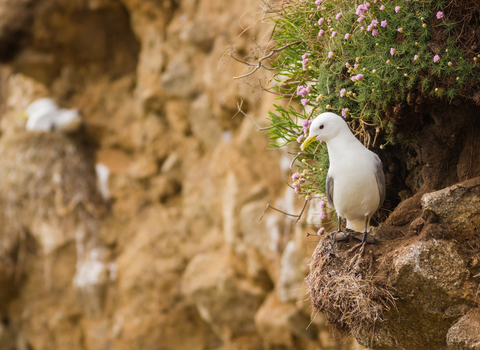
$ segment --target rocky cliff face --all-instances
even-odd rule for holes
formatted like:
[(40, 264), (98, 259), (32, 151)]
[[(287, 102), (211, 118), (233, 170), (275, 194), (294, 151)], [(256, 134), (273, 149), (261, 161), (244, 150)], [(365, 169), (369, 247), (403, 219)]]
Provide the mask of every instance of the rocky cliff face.
[[(259, 96), (249, 84), (231, 79), (246, 72), (245, 67), (227, 60), (223, 54), (230, 44), (245, 54), (255, 39), (267, 37), (272, 25), (259, 22), (258, 1), (164, 0), (8, 0), (0, 4), (0, 72), (1, 150), (0, 309), (0, 348), (9, 350), (86, 349), (351, 349), (352, 340), (334, 340), (321, 314), (310, 323), (310, 304), (304, 291), (303, 280), (307, 273), (307, 258), (316, 246), (316, 238), (305, 239), (305, 231), (316, 231), (306, 225), (319, 224), (312, 210), (308, 223), (296, 225), (282, 214), (269, 211), (258, 221), (267, 203), (289, 212), (298, 212), (302, 204), (284, 184), (289, 174), (289, 155), (267, 150), (267, 139), (252, 122), (239, 116), (232, 118), (242, 97), (245, 112), (262, 125), (274, 99), (270, 96)], [(76, 135), (26, 133), (19, 114), (33, 100), (46, 96), (54, 98), (62, 108), (79, 108), (87, 125)], [(109, 169), (108, 198), (102, 198), (96, 186), (95, 163), (104, 163)]]
[[(359, 258), (349, 243), (334, 245), (327, 238), (305, 237), (321, 225), (318, 202), (312, 201), (300, 223), (271, 209), (258, 221), (268, 203), (288, 213), (299, 213), (303, 203), (286, 184), (292, 155), (270, 150), (265, 135), (249, 120), (237, 115), (237, 103), (244, 98), (243, 110), (262, 126), (275, 98), (252, 88), (253, 76), (240, 82), (231, 79), (248, 71), (223, 54), (232, 43), (240, 54), (247, 55), (254, 41), (268, 38), (272, 26), (260, 20), (258, 0), (237, 1), (201, 0), (7, 0), (0, 4), (0, 333), (0, 348), (9, 350), (200, 349), (361, 349), (351, 338), (338, 339), (326, 324), (334, 314), (314, 314), (313, 322), (304, 279), (313, 253), (308, 287), (317, 288), (314, 272), (328, 265), (332, 275), (319, 288), (336, 286), (335, 273), (351, 291), (340, 297), (342, 304), (349, 295), (358, 306), (359, 287), (365, 286), (367, 315), (357, 312), (353, 323), (342, 313), (339, 326), (352, 331), (361, 344), (377, 349), (478, 349), (478, 249), (478, 179), (468, 180), (480, 176), (478, 139), (479, 122), (471, 122), (477, 110), (468, 105), (437, 109), (435, 113), (406, 106), (389, 116), (400, 128), (413, 112), (418, 118), (407, 126), (415, 131), (417, 141), (411, 155), (400, 151), (381, 154), (387, 173), (387, 182), (399, 192), (401, 201), (376, 232), (380, 243)], [(31, 101), (46, 96), (54, 98), (61, 107), (80, 109), (86, 124), (75, 135), (24, 132), (25, 121), (17, 117)], [(108, 186), (98, 190), (95, 163), (103, 163), (110, 171)], [(328, 293), (319, 302), (328, 302), (335, 293)]]

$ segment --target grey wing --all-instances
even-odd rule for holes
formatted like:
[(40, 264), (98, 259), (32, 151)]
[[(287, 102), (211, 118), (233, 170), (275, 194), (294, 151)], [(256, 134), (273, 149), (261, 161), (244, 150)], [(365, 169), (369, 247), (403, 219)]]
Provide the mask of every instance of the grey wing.
[(375, 175), (378, 189), (380, 197), (380, 201), (377, 210), (381, 207), (385, 199), (386, 193), (385, 177), (381, 160), (379, 158), (376, 154), (375, 157)]
[(327, 173), (326, 185), (325, 186), (327, 199), (329, 204), (334, 208), (335, 208), (333, 199), (334, 187), (334, 179)]

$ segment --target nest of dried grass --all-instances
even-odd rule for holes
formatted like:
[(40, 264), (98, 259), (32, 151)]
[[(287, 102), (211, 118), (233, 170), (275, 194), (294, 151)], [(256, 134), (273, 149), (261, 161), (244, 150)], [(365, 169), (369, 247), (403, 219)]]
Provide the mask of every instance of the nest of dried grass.
[(310, 266), (310, 272), (306, 279), (307, 290), (313, 305), (314, 313), (320, 312), (325, 314), (329, 323), (342, 333), (349, 332), (355, 334), (360, 332), (373, 333), (376, 323), (385, 321), (385, 312), (395, 305), (394, 298), (385, 281), (378, 279), (372, 271), (372, 261), (360, 255), (358, 249), (354, 251), (340, 251), (337, 246), (329, 235), (323, 235), (313, 254)]
[(43, 133), (23, 132), (0, 138), (0, 218), (0, 256), (15, 254), (15, 250), (18, 245), (18, 241), (27, 235), (29, 227), (43, 221), (52, 222), (55, 226), (59, 226), (66, 235), (73, 235), (75, 226), (80, 222), (88, 224), (94, 222), (94, 218), (105, 212), (105, 206), (96, 186), (96, 177), (93, 163), (77, 144), (66, 136), (59, 133)]

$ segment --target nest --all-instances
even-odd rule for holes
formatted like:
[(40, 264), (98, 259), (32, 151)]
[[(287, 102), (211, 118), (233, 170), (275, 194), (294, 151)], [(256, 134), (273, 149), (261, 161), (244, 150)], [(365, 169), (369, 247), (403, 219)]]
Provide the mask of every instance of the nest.
[(310, 272), (306, 279), (307, 291), (312, 302), (314, 312), (320, 312), (325, 314), (329, 323), (342, 333), (349, 332), (356, 334), (361, 332), (373, 333), (376, 322), (384, 322), (385, 318), (384, 314), (395, 304), (393, 296), (386, 285), (386, 281), (376, 277), (372, 270), (372, 259), (361, 256), (357, 249), (355, 253), (351, 251), (341, 251), (329, 235), (323, 235), (313, 254), (310, 266)]
[(87, 225), (96, 222), (95, 218), (102, 215), (105, 210), (105, 206), (96, 186), (96, 177), (92, 161), (88, 157), (71, 139), (59, 133), (31, 132), (23, 132), (0, 139), (0, 214), (0, 256), (6, 256), (10, 253), (15, 255), (15, 248), (20, 240), (28, 235), (29, 228), (34, 226), (40, 222), (49, 222), (61, 228), (65, 235), (73, 235), (77, 224), (81, 222)]

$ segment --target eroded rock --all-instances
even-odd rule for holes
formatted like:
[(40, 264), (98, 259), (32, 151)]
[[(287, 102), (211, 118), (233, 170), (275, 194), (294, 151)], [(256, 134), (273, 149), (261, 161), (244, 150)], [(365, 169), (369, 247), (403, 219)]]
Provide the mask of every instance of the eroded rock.
[(438, 191), (425, 194), (422, 198), (422, 207), (426, 215), (429, 212), (434, 213), (438, 218), (439, 222), (450, 225), (452, 229), (464, 232), (473, 232), (480, 226), (480, 178), (475, 178)]
[(445, 317), (457, 317), (463, 314), (474, 299), (475, 285), (469, 282), (470, 274), (462, 257), (453, 242), (432, 240), (425, 242), (418, 242), (397, 251), (393, 261), (393, 266), (395, 270), (395, 276), (392, 282), (399, 296), (408, 299), (413, 303), (427, 312), (436, 315), (441, 315)]
[(447, 337), (447, 350), (476, 350), (480, 349), (480, 310), (477, 308), (469, 311), (462, 317), (448, 330)]
[[(479, 237), (476, 231), (480, 217), (479, 207), (480, 197), (480, 178), (475, 178), (438, 191), (424, 194), (421, 202), (424, 213), (418, 213), (419, 195), (401, 204), (385, 223), (377, 229), (379, 241), (375, 246), (368, 247), (362, 255), (356, 253), (351, 241), (329, 246), (328, 240), (323, 240), (323, 249), (318, 247), (313, 257), (310, 274), (307, 280), (314, 297), (315, 306), (322, 310), (332, 306), (332, 315), (342, 307), (341, 318), (334, 323), (349, 330), (361, 345), (376, 350), (395, 350), (477, 349), (479, 345), (476, 333), (478, 314), (478, 281), (472, 277), (478, 269), (478, 257)], [(336, 285), (344, 286), (346, 271), (352, 281), (356, 280), (356, 301), (345, 305), (346, 293), (340, 298), (321, 294), (327, 285), (337, 281)], [(358, 309), (372, 310), (377, 297), (387, 302), (376, 304), (380, 311), (373, 328), (368, 328), (368, 318), (364, 318), (362, 325), (345, 323), (346, 317)], [(373, 291), (387, 288), (387, 294), (392, 296), (391, 300), (373, 292), (370, 307), (360, 307), (359, 301), (364, 290), (359, 288), (371, 277), (371, 271), (375, 271)], [(413, 203), (411, 213), (407, 213), (409, 207), (407, 202)], [(310, 284), (316, 272), (317, 284)], [(319, 286), (318, 281), (323, 278), (325, 282)], [(365, 315), (359, 314), (357, 321)], [(410, 217), (417, 212), (416, 218)], [(317, 294), (324, 298), (316, 298)]]
[(254, 316), (266, 295), (265, 291), (255, 285), (244, 276), (240, 275), (234, 266), (239, 264), (235, 257), (227, 252), (218, 252), (198, 255), (188, 264), (183, 277), (182, 288), (183, 293), (194, 302), (203, 320), (207, 322), (222, 340), (228, 341), (237, 336), (255, 331)]

